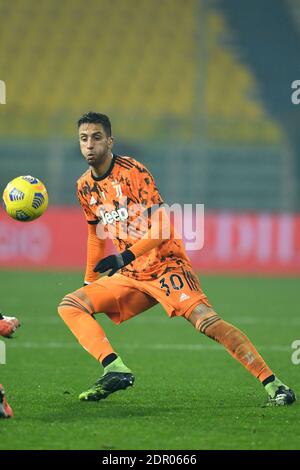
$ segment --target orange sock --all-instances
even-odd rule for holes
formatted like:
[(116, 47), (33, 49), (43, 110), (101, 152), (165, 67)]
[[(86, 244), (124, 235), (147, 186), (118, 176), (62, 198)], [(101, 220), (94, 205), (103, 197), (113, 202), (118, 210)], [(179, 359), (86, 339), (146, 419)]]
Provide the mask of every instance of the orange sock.
[(237, 328), (221, 319), (215, 312), (211, 312), (203, 317), (196, 325), (196, 328), (207, 336), (223, 345), (232, 356), (238, 361), (254, 376), (262, 382), (274, 373), (272, 371), (267, 365), (252, 343), (244, 333)]
[(97, 361), (102, 362), (104, 358), (110, 354), (115, 352), (109, 342), (104, 331), (95, 319), (91, 316), (93, 312), (89, 306), (82, 300), (71, 294), (69, 294), (63, 299), (58, 308), (59, 314), (75, 336), (79, 342)]

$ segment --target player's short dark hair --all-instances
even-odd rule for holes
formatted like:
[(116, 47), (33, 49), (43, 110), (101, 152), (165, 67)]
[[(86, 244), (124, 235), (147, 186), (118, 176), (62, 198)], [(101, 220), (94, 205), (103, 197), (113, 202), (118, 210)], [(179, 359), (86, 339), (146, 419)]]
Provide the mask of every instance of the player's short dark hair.
[(112, 135), (111, 124), (109, 117), (103, 114), (102, 114), (95, 112), (91, 111), (81, 116), (78, 121), (78, 129), (82, 124), (89, 123), (97, 123), (101, 124), (107, 136), (109, 137)]

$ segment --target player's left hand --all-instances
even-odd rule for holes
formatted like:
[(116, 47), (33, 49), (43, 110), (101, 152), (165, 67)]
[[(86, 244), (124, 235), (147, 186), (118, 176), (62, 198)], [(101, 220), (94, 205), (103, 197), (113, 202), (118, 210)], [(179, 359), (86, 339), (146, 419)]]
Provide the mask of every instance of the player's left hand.
[(131, 263), (135, 258), (134, 254), (129, 250), (127, 250), (117, 255), (109, 255), (108, 257), (104, 258), (95, 266), (94, 271), (95, 272), (103, 273), (110, 270), (108, 274), (109, 277), (116, 273), (120, 269)]

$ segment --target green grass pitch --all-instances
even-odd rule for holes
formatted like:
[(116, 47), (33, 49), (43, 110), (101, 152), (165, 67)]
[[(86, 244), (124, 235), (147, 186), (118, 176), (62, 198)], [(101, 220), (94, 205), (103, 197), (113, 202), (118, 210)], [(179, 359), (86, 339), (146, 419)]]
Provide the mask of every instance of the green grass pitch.
[[(78, 401), (78, 394), (92, 384), (102, 373), (102, 368), (83, 350), (58, 316), (56, 307), (62, 296), (82, 285), (82, 276), (78, 273), (1, 272), (0, 276), (1, 294), (1, 307), (10, 314), (17, 314), (23, 325), (12, 340), (5, 340), (7, 352), (7, 365), (0, 365), (0, 380), (5, 386), (9, 400), (15, 412), (14, 419), (1, 421), (0, 449), (97, 449), (101, 450), (150, 449), (300, 449), (299, 407), (298, 403), (289, 408), (265, 408), (266, 395), (262, 386), (224, 351), (222, 347), (195, 331), (183, 318), (169, 319), (160, 305), (119, 326), (114, 325), (103, 314), (98, 317), (112, 344), (136, 375), (135, 387), (116, 393), (99, 403), (83, 403)], [(249, 336), (278, 376), (300, 394), (300, 365), (293, 365), (291, 361), (293, 340), (300, 339), (299, 296), (299, 278), (202, 277), (202, 285), (214, 307), (223, 318), (239, 327)]]

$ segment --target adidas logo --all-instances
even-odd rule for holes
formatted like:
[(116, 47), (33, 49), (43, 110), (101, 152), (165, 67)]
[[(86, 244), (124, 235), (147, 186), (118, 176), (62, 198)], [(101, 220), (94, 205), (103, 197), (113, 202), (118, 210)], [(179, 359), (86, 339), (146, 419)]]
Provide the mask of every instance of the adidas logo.
[(180, 300), (179, 301), (181, 302), (186, 300), (190, 298), (190, 296), (189, 296), (184, 293), (182, 293), (180, 297)]
[(93, 195), (90, 200), (90, 203), (88, 204), (93, 205), (97, 203), (97, 201), (94, 197)]

